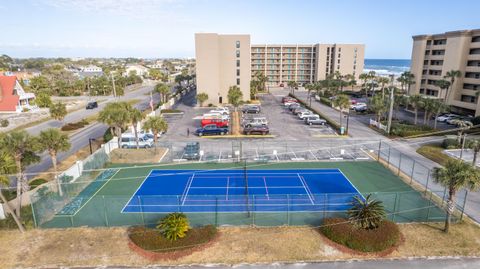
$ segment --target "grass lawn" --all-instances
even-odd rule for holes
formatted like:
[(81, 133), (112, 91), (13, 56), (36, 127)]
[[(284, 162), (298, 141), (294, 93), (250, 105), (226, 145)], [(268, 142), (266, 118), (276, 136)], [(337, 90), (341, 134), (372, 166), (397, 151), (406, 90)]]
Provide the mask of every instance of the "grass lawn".
[[(0, 262), (2, 268), (31, 267), (60, 267), (115, 266), (119, 265), (137, 267), (151, 264), (162, 265), (208, 264), (216, 263), (221, 264), (323, 261), (354, 259), (369, 259), (375, 257), (370, 255), (362, 256), (344, 253), (331, 246), (315, 227), (279, 227), (269, 228), (247, 227), (223, 227), (219, 228), (220, 237), (213, 245), (203, 250), (173, 261), (159, 261), (151, 262), (132, 252), (127, 245), (127, 228), (122, 227), (112, 228), (95, 228), (39, 229), (30, 230), (23, 234), (15, 230), (9, 231), (0, 231)], [(384, 258), (399, 258), (445, 256), (480, 256), (480, 229), (476, 224), (464, 223), (452, 225), (450, 234), (446, 234), (441, 231), (442, 224), (400, 224), (400, 230), (406, 240), (398, 249)]]
[(431, 160), (441, 165), (443, 165), (449, 160), (453, 160), (455, 159), (449, 156), (444, 153), (443, 152), (444, 149), (439, 145), (441, 144), (426, 144), (428, 145), (424, 145), (417, 149), (417, 153), (418, 153)]

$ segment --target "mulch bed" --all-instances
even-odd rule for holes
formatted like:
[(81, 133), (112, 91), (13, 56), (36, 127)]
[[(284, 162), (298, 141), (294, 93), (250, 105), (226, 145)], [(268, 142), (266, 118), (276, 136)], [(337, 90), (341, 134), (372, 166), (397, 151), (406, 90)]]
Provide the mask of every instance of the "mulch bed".
[(187, 233), (186, 237), (179, 239), (175, 241), (171, 241), (163, 237), (157, 229), (141, 227), (131, 227), (128, 231), (128, 244), (129, 248), (138, 254), (151, 261), (164, 260), (175, 260), (193, 253), (207, 248), (214, 244), (219, 238), (220, 234), (214, 226), (209, 225), (203, 227), (190, 229)]

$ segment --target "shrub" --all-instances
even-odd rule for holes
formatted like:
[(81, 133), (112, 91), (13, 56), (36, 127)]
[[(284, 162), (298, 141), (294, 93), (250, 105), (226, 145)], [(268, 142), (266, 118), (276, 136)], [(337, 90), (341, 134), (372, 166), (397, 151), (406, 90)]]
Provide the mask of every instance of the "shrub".
[(460, 148), (461, 146), (457, 139), (449, 138), (445, 139), (444, 139), (442, 143), (442, 147), (445, 149), (453, 149)]
[(33, 189), (37, 187), (42, 184), (46, 183), (48, 181), (42, 178), (38, 178), (33, 180), (28, 183), (31, 189)]
[(321, 103), (331, 107), (332, 105), (332, 104), (331, 100), (325, 97), (320, 97), (320, 101)]
[(335, 242), (343, 245), (351, 249), (352, 249), (364, 252), (376, 252), (385, 250), (396, 245), (400, 239), (400, 230), (396, 224), (387, 220), (382, 221), (378, 227), (374, 229), (365, 229), (357, 228), (345, 219), (341, 218), (333, 218), (329, 219), (325, 219), (323, 225), (320, 230), (326, 237)]
[(423, 125), (414, 125), (405, 123), (401, 123), (395, 122), (397, 123), (392, 123), (391, 132), (391, 134), (395, 136), (404, 137), (418, 135), (427, 133), (434, 130), (433, 129), (433, 128)]
[(9, 123), (10, 122), (6, 119), (2, 119), (0, 122), (0, 126), (3, 127), (8, 127)]
[(192, 228), (185, 237), (175, 241), (169, 240), (162, 235), (158, 233), (158, 230), (144, 227), (132, 227), (128, 229), (129, 238), (138, 246), (143, 249), (156, 252), (168, 252), (188, 249), (208, 242), (216, 236), (218, 230), (212, 225), (207, 225), (207, 226), (196, 228)]
[(384, 220), (386, 216), (384, 207), (382, 202), (371, 198), (371, 194), (368, 194), (364, 200), (358, 196), (355, 196), (353, 201), (352, 206), (348, 211), (349, 218), (355, 226), (364, 229), (374, 229), (378, 227), (380, 223)]
[(86, 120), (82, 120), (82, 121), (71, 123), (65, 124), (67, 125), (62, 126), (61, 130), (64, 131), (70, 131), (79, 129), (84, 127), (89, 124), (88, 123)]
[(174, 109), (163, 109), (162, 108), (161, 113), (179, 113), (183, 112), (182, 110)]
[(175, 213), (177, 212), (169, 214), (161, 220), (157, 228), (161, 230), (161, 232), (165, 238), (175, 242), (177, 239), (185, 237), (187, 232), (190, 228), (189, 224), (188, 219), (185, 214), (181, 213)]
[(480, 124), (480, 116), (476, 116), (478, 117), (474, 117), (471, 121), (473, 125), (477, 125)]
[(209, 102), (208, 107), (213, 107), (214, 106), (211, 102), (210, 104)]

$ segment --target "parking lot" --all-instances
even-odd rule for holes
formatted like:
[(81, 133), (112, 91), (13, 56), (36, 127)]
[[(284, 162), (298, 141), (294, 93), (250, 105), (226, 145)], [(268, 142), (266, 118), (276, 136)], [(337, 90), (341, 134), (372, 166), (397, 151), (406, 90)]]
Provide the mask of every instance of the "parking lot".
[[(263, 94), (259, 96), (261, 104), (261, 113), (249, 115), (255, 117), (265, 117), (268, 122), (269, 132), (273, 137), (257, 138), (263, 139), (303, 141), (325, 137), (332, 137), (336, 136), (335, 131), (329, 126), (316, 125), (310, 126), (306, 124), (282, 105), (281, 99), (284, 95)], [(203, 108), (195, 107), (195, 92), (192, 91), (184, 97), (180, 103), (175, 108), (182, 111), (184, 113), (176, 114), (164, 115), (169, 125), (168, 132), (160, 139), (164, 141), (170, 141), (187, 140), (196, 141), (210, 139), (205, 137), (199, 138), (193, 134), (196, 128), (200, 127), (200, 119), (202, 115), (208, 112), (214, 108)]]

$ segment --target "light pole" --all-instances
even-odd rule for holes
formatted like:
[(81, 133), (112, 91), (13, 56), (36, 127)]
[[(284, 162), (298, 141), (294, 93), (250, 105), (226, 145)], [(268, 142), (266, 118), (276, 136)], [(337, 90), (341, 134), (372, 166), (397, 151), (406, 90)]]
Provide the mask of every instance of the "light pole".
[(89, 144), (90, 154), (93, 154), (92, 143), (92, 141), (96, 141), (97, 140), (93, 138), (89, 138)]
[(394, 88), (393, 84), (394, 80), (394, 74), (391, 74), (390, 76), (391, 80), (390, 93), (390, 99), (389, 110), (387, 126), (387, 133), (390, 134), (392, 121), (393, 108), (394, 96)]

